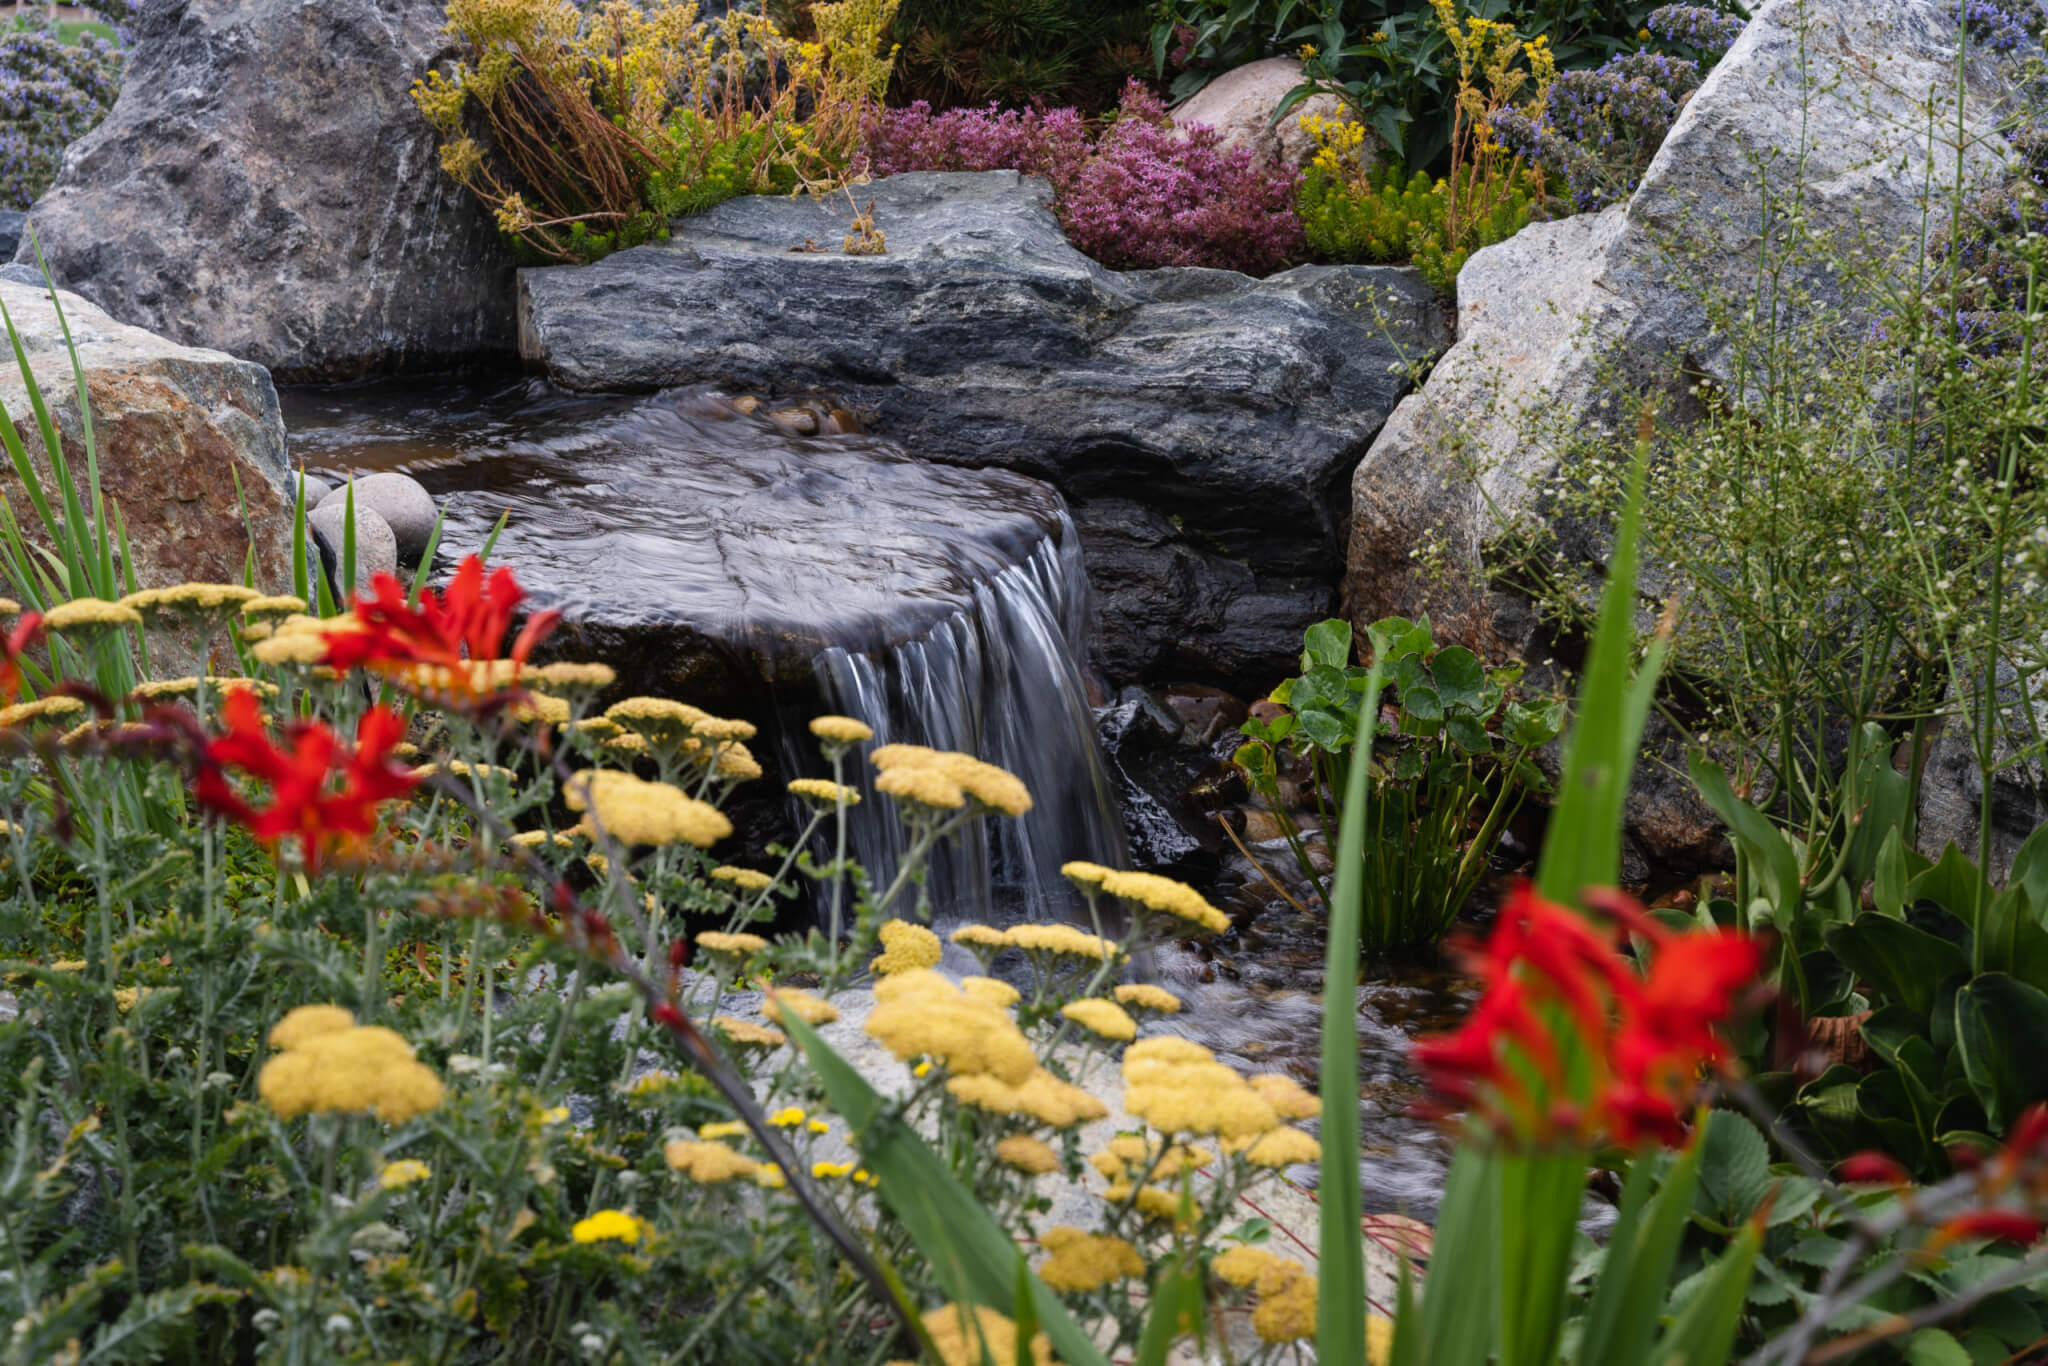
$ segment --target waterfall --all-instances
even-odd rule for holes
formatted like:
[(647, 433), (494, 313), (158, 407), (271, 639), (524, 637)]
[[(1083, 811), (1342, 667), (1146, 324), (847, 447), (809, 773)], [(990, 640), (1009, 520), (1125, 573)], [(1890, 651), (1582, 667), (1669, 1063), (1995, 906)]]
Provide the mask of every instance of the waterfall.
[[(1062, 510), (1056, 526), (1025, 559), (973, 584), (971, 601), (916, 639), (867, 651), (831, 646), (814, 656), (815, 675), (830, 706), (875, 728), (875, 744), (903, 742), (968, 753), (1011, 771), (1027, 785), (1035, 804), (1022, 819), (989, 816), (965, 840), (934, 854), (926, 879), (935, 923), (941, 927), (971, 921), (1070, 920), (1081, 902), (1058, 869), (1074, 858), (1123, 867), (1124, 833), (1096, 736), (1080, 663), (1088, 612), (1087, 585), (1073, 522)], [(849, 830), (851, 849), (878, 888), (892, 880), (905, 850), (904, 828), (888, 800), (877, 800), (869, 769), (848, 777), (864, 789)]]

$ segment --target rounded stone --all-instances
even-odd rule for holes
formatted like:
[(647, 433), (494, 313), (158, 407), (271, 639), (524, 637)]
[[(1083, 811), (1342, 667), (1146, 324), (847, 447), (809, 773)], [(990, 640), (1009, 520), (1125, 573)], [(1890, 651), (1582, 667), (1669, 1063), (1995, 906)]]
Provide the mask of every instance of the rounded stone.
[[(355, 509), (356, 591), (367, 591), (376, 573), (396, 574), (398, 568), (396, 539), (390, 525), (377, 511), (359, 502)], [(322, 538), (332, 574), (339, 578), (347, 508), (343, 502), (330, 498), (308, 514), (308, 527)]]
[[(395, 540), (398, 554), (407, 561), (415, 561), (426, 549), (437, 519), (437, 509), (432, 497), (421, 483), (409, 475), (396, 472), (381, 472), (354, 477), (353, 484), (357, 508), (376, 512), (388, 526)], [(338, 508), (345, 502), (348, 490), (343, 486), (330, 491), (320, 505), (335, 504)]]
[[(332, 485), (324, 479), (310, 474), (303, 474), (303, 483), (305, 502), (309, 511), (319, 506), (332, 493)], [(295, 500), (298, 496), (300, 475), (295, 473), (287, 487), (288, 498)]]

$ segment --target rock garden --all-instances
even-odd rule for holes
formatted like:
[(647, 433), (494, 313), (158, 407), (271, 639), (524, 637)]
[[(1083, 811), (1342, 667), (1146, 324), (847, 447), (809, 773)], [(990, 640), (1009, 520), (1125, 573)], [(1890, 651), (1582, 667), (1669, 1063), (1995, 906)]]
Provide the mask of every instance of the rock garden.
[(2035, 384), (2048, 188), (2048, 10), (2037, 0), (1307, 0), (703, 0), (115, 0), (0, 11), (0, 854), (0, 1363), (1371, 1363), (1375, 1366), (1988, 1365), (2048, 1359), (2048, 420)]

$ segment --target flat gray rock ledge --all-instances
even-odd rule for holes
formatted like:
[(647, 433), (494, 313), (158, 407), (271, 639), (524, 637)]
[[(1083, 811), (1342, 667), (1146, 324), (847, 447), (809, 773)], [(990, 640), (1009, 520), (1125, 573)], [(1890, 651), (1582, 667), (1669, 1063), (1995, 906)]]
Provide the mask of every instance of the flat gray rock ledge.
[(1303, 627), (1336, 609), (1350, 472), (1407, 386), (1406, 363), (1430, 359), (1450, 341), (1446, 305), (1413, 271), (1386, 267), (1303, 266), (1262, 280), (1210, 268), (1112, 272), (1075, 250), (1053, 216), (1046, 182), (1002, 172), (895, 176), (855, 190), (889, 245), (880, 256), (844, 253), (851, 202), (747, 196), (676, 224), (670, 241), (618, 253), (592, 265), (522, 270), (518, 286), (521, 354), (559, 384), (578, 390), (643, 390), (691, 383), (773, 393), (830, 393), (922, 459), (1019, 470), (1053, 482), (1073, 506), (1094, 584), (1103, 662), (1115, 678), (1188, 674), (1264, 680), (1293, 663)]

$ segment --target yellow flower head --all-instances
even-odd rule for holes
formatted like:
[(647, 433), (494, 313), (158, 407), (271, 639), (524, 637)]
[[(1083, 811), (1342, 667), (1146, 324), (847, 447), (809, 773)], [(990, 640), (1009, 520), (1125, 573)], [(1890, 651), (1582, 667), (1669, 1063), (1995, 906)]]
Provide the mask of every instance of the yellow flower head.
[(714, 765), (719, 776), (739, 781), (750, 781), (763, 775), (763, 768), (745, 745), (735, 741), (718, 743)]
[(87, 633), (133, 625), (138, 626), (142, 623), (141, 615), (132, 607), (94, 597), (81, 597), (52, 607), (44, 616), (44, 627), (53, 633), (82, 632)]
[(743, 1137), (751, 1133), (747, 1125), (739, 1120), (711, 1122), (698, 1127), (698, 1135), (701, 1139), (710, 1140)]
[(616, 673), (609, 664), (560, 661), (537, 667), (529, 667), (523, 673), (522, 680), (528, 687), (546, 692), (573, 696), (601, 691), (616, 682)]
[(1011, 940), (1008, 932), (981, 924), (967, 924), (953, 931), (949, 938), (953, 943), (975, 949), (985, 949), (997, 951), (1010, 946)]
[(259, 662), (273, 667), (316, 664), (326, 658), (328, 646), (324, 638), (311, 632), (280, 632), (255, 644), (251, 649), (251, 655)]
[(808, 727), (813, 735), (831, 745), (849, 745), (866, 741), (873, 738), (873, 728), (855, 719), (842, 716), (821, 716), (811, 720)]
[(769, 874), (755, 870), (729, 865), (721, 865), (711, 870), (709, 875), (713, 880), (726, 883), (744, 893), (758, 893), (772, 885), (773, 879)]
[(529, 692), (508, 710), (511, 718), (521, 723), (558, 725), (570, 719), (570, 705), (562, 699), (535, 692)]
[(807, 1117), (806, 1112), (799, 1106), (787, 1106), (768, 1116), (770, 1124), (776, 1127), (793, 1129), (801, 1126)]
[(574, 1241), (583, 1245), (603, 1241), (620, 1241), (630, 1245), (639, 1243), (652, 1229), (645, 1221), (618, 1209), (604, 1209), (578, 1222), (572, 1228), (571, 1235)]
[(1320, 1099), (1307, 1091), (1292, 1078), (1281, 1074), (1270, 1073), (1255, 1075), (1248, 1080), (1254, 1090), (1269, 1102), (1283, 1119), (1297, 1120), (1320, 1117), (1322, 1109)]
[(781, 1031), (726, 1014), (713, 1016), (711, 1023), (716, 1027), (732, 1042), (739, 1045), (771, 1048), (781, 1046), (787, 1042), (787, 1038)]
[(753, 1178), (761, 1164), (720, 1142), (710, 1141), (693, 1141), (677, 1139), (668, 1141), (664, 1147), (664, 1159), (670, 1168), (701, 1184), (720, 1184), (739, 1178)]
[(1028, 1343), (1028, 1353), (1021, 1355), (1016, 1322), (991, 1308), (950, 1304), (922, 1315), (922, 1321), (942, 1366), (981, 1366), (985, 1359), (1007, 1366), (1024, 1361), (1033, 1366), (1053, 1366), (1050, 1341), (1045, 1333), (1035, 1334)]
[(1271, 1344), (1313, 1338), (1316, 1329), (1318, 1280), (1297, 1262), (1277, 1258), (1275, 1263), (1264, 1269), (1255, 1282), (1259, 1300), (1252, 1317), (1252, 1326), (1261, 1339)]
[(876, 790), (893, 797), (936, 809), (955, 810), (965, 806), (966, 796), (960, 786), (933, 769), (905, 767), (882, 773), (875, 782)]
[(1039, 1275), (1051, 1289), (1065, 1293), (1087, 1293), (1118, 1280), (1144, 1275), (1144, 1262), (1131, 1242), (1109, 1235), (1091, 1234), (1073, 1226), (1060, 1225), (1046, 1230), (1038, 1240), (1052, 1255), (1040, 1266)]
[(1128, 1041), (1136, 1038), (1136, 1024), (1125, 1010), (1113, 1001), (1100, 998), (1083, 998), (1064, 1005), (1060, 1011), (1063, 1016), (1102, 1038), (1114, 1041)]
[(949, 1077), (945, 1088), (960, 1102), (995, 1114), (1031, 1118), (1051, 1128), (1061, 1129), (1108, 1116), (1105, 1102), (1088, 1091), (1060, 1079), (1039, 1067), (1019, 1086), (1013, 1086), (992, 1075), (978, 1074)]
[(608, 834), (628, 845), (685, 842), (704, 848), (732, 834), (731, 822), (715, 807), (690, 797), (671, 785), (646, 781), (616, 770), (589, 770), (573, 775), (564, 792), (570, 810), (592, 812)]
[(891, 919), (881, 926), (878, 933), (884, 952), (870, 961), (870, 971), (886, 976), (913, 969), (935, 967), (942, 957), (942, 947), (936, 935), (928, 928), (898, 919)]
[(1180, 998), (1163, 988), (1150, 984), (1139, 983), (1119, 985), (1115, 988), (1113, 994), (1116, 1000), (1128, 1008), (1167, 1014), (1177, 1013), (1183, 1007)]
[(1284, 1127), (1275, 1129), (1252, 1141), (1245, 1153), (1246, 1160), (1253, 1166), (1278, 1169), (1298, 1164), (1311, 1164), (1320, 1162), (1321, 1150), (1318, 1141), (1297, 1128)]
[(732, 933), (709, 931), (698, 934), (696, 941), (699, 947), (710, 953), (725, 957), (744, 959), (766, 950), (769, 946), (768, 941), (760, 936), (747, 933)]
[(857, 805), (861, 799), (859, 790), (824, 779), (799, 778), (788, 782), (788, 789), (792, 794), (823, 806), (832, 807), (842, 803), (848, 806)]
[(960, 988), (967, 995), (987, 1002), (1001, 1009), (1007, 1010), (1017, 1005), (1021, 998), (1019, 990), (1005, 981), (985, 976), (971, 975), (961, 978)]
[(712, 717), (708, 716), (692, 724), (691, 730), (693, 735), (711, 741), (728, 741), (741, 742), (754, 738), (758, 729), (751, 723), (742, 720)]
[(558, 832), (537, 829), (517, 833), (509, 837), (508, 843), (520, 848), (538, 848), (542, 846), (573, 847), (581, 840), (581, 831), (576, 829)]
[(30, 701), (18, 703), (0, 709), (0, 727), (14, 727), (33, 720), (49, 719), (67, 715), (84, 710), (84, 705), (79, 699), (66, 695), (54, 695)]
[(1083, 932), (1068, 924), (1027, 923), (1014, 926), (1007, 932), (1007, 943), (1029, 953), (1071, 957), (1099, 962), (1111, 960), (1121, 951), (1116, 942)]
[(386, 1123), (400, 1124), (441, 1105), (445, 1088), (433, 1071), (416, 1060), (411, 1046), (393, 1031), (377, 1026), (357, 1026), (305, 1035), (299, 1029), (288, 1035), (293, 1044), (267, 1061), (259, 1074), (259, 1095), (283, 1119), (307, 1113), (374, 1113)]
[(1228, 1250), (1214, 1258), (1210, 1265), (1213, 1273), (1232, 1286), (1248, 1289), (1256, 1284), (1261, 1274), (1269, 1267), (1283, 1259), (1265, 1248), (1254, 1245), (1239, 1245)]
[(308, 605), (304, 600), (294, 595), (280, 594), (254, 597), (242, 603), (240, 612), (244, 618), (253, 621), (274, 617), (306, 613)]
[(1115, 870), (1088, 861), (1071, 861), (1061, 866), (1060, 873), (1085, 891), (1092, 891), (1100, 887), (1104, 879), (1111, 875)]
[[(983, 808), (1018, 817), (1031, 810), (1032, 800), (1023, 783), (1005, 770), (964, 754), (909, 745), (893, 744), (877, 748), (869, 757), (880, 774), (876, 788), (933, 806), (956, 810), (969, 796)], [(915, 779), (914, 774), (932, 775)]]
[(815, 1027), (839, 1019), (839, 1013), (836, 1007), (804, 990), (793, 988), (771, 988), (761, 1013), (772, 1022), (784, 1023), (783, 1015), (785, 1011)]
[(221, 618), (231, 615), (247, 603), (258, 599), (261, 595), (255, 590), (241, 585), (206, 583), (185, 583), (173, 587), (139, 590), (120, 599), (120, 604), (150, 618), (201, 620), (210, 616)]
[(687, 735), (698, 722), (711, 719), (708, 713), (694, 706), (669, 699), (641, 696), (626, 699), (608, 708), (603, 715), (622, 727), (651, 738), (674, 739)]
[(1184, 1039), (1162, 1037), (1139, 1041), (1126, 1050), (1122, 1065), (1126, 1086), (1125, 1111), (1166, 1133), (1212, 1134), (1225, 1139), (1243, 1139), (1277, 1128), (1280, 1120), (1275, 1108), (1230, 1067), (1215, 1061), (1207, 1049)]
[(1229, 918), (1211, 905), (1197, 891), (1183, 883), (1159, 875), (1134, 872), (1112, 872), (1101, 881), (1102, 889), (1110, 894), (1174, 916), (1206, 931), (1218, 933), (1229, 928)]
[(351, 1011), (335, 1005), (307, 1005), (290, 1010), (269, 1032), (268, 1041), (275, 1050), (288, 1051), (316, 1037), (353, 1028), (357, 1022)]
[(427, 1179), (431, 1176), (431, 1168), (424, 1162), (414, 1159), (401, 1159), (385, 1164), (379, 1171), (378, 1180), (381, 1188), (387, 1190), (397, 1190)]
[(941, 1061), (953, 1075), (988, 1074), (1011, 1086), (1021, 1085), (1037, 1068), (1036, 1053), (1005, 1010), (965, 994), (934, 972), (910, 968), (902, 974), (925, 986), (923, 990), (881, 999), (864, 1024), (865, 1031), (905, 1062), (926, 1055)]
[(1011, 1135), (998, 1142), (994, 1151), (998, 1160), (1015, 1169), (1034, 1175), (1050, 1173), (1058, 1169), (1060, 1164), (1057, 1152), (1041, 1139), (1027, 1135)]

